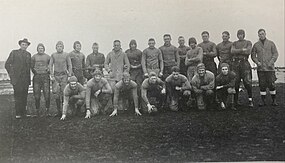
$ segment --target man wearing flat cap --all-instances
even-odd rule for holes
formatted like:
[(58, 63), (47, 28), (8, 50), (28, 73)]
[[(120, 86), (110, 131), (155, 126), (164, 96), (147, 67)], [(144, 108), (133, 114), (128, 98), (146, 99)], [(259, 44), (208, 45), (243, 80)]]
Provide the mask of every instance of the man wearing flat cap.
[(63, 109), (62, 116), (60, 120), (65, 120), (67, 115), (67, 111), (71, 111), (72, 115), (79, 115), (82, 107), (85, 101), (84, 102), (85, 95), (85, 91), (82, 85), (80, 84), (75, 76), (71, 76), (68, 81), (70, 83), (65, 87), (64, 92), (64, 96)]
[(30, 72), (31, 64), (31, 54), (26, 50), (27, 48), (30, 44), (30, 43), (26, 38), (24, 39), (19, 41), (18, 43), (20, 47), (20, 49), (14, 50), (11, 52), (5, 64), (5, 68), (7, 71), (9, 75), (11, 84), (13, 85), (15, 103), (16, 117), (18, 119), (26, 115), (27, 98), (28, 94), (28, 89), (31, 82)]

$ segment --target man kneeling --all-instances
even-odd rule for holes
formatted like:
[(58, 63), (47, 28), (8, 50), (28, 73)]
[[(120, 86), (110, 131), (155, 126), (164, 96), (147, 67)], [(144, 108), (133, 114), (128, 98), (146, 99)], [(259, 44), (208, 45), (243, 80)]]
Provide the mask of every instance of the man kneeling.
[(110, 115), (111, 117), (117, 115), (118, 110), (125, 111), (130, 109), (131, 106), (132, 108), (132, 101), (133, 101), (135, 108), (135, 114), (137, 115), (141, 115), (141, 114), (138, 107), (138, 100), (137, 89), (137, 85), (134, 81), (130, 80), (130, 74), (124, 71), (122, 80), (117, 83), (116, 83), (115, 87), (113, 103), (114, 103), (114, 111)]
[(179, 109), (183, 109), (183, 107), (187, 107), (187, 103), (190, 98), (191, 92), (191, 87), (187, 77), (179, 73), (179, 69), (177, 66), (173, 66), (171, 70), (172, 74), (167, 77), (165, 81), (166, 81), (167, 97), (168, 100), (169, 98), (169, 106), (170, 110), (174, 111), (178, 111)]
[(83, 86), (80, 84), (75, 76), (71, 76), (69, 79), (69, 84), (67, 85), (66, 86), (64, 90), (64, 96), (63, 109), (62, 116), (60, 120), (64, 120), (66, 119), (67, 111), (70, 110), (74, 116), (80, 112), (80, 110), (84, 103), (85, 93)]
[(236, 109), (234, 106), (234, 102), (235, 86), (235, 82), (236, 74), (233, 72), (229, 70), (229, 65), (226, 63), (222, 63), (220, 67), (221, 68), (221, 72), (216, 78), (216, 82), (217, 98), (221, 108), (224, 109), (229, 108), (233, 110), (237, 110)]
[(215, 78), (213, 73), (207, 70), (205, 70), (205, 65), (202, 63), (201, 63), (197, 65), (197, 70), (198, 74), (196, 74), (193, 78), (191, 82), (191, 85), (195, 94), (197, 103), (197, 106), (199, 110), (203, 110), (212, 106), (213, 106), (214, 95), (214, 91), (213, 90), (215, 86)]
[(100, 112), (104, 114), (107, 113), (112, 106), (112, 91), (111, 87), (106, 79), (102, 77), (103, 75), (101, 70), (97, 69), (95, 71), (90, 74), (94, 77), (87, 82), (86, 93), (86, 114), (85, 118), (90, 118), (92, 114), (93, 115), (96, 115), (100, 113)]
[(149, 78), (147, 78), (143, 81), (141, 89), (141, 96), (143, 100), (142, 103), (142, 111), (145, 113), (153, 113), (158, 111), (158, 109), (160, 109), (162, 105), (162, 100), (165, 98), (163, 97), (165, 94), (165, 85), (163, 81), (159, 78), (158, 78), (156, 73), (154, 72), (150, 72), (149, 74)]

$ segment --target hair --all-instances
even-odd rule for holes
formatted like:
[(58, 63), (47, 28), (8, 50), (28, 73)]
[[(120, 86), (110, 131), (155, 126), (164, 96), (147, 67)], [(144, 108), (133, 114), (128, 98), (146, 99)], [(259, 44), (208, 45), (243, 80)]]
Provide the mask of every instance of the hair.
[(121, 43), (121, 41), (119, 40), (114, 40), (113, 44), (114, 43), (118, 42)]
[(203, 31), (201, 34), (201, 35), (206, 34), (209, 36), (209, 32), (207, 31)]
[(178, 40), (182, 38), (184, 39), (184, 37), (183, 36), (179, 36), (178, 39)]
[(171, 35), (169, 34), (164, 34), (163, 38), (164, 37), (168, 37), (167, 36), (171, 38)]
[(230, 36), (230, 33), (228, 31), (224, 31), (223, 33), (222, 31), (222, 34), (226, 34), (226, 35)]
[(154, 41), (155, 43), (155, 39), (153, 38), (151, 38), (147, 41)]
[(99, 44), (95, 42), (94, 42), (92, 46), (96, 46), (94, 45), (98, 46)]
[(180, 70), (178, 66), (175, 66), (171, 68), (171, 72), (180, 72)]
[(258, 32), (259, 34), (262, 30), (264, 33), (266, 32), (265, 29), (259, 29)]
[(191, 45), (189, 44), (193, 43), (197, 44), (197, 42), (195, 38), (194, 37), (190, 37), (192, 38), (189, 38), (188, 44)]

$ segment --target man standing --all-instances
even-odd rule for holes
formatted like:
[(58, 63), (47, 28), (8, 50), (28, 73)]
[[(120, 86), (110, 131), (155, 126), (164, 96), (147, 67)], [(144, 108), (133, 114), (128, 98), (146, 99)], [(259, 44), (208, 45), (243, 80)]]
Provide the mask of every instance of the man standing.
[(189, 82), (186, 76), (179, 74), (179, 70), (178, 66), (175, 66), (171, 68), (172, 74), (167, 77), (165, 81), (166, 83), (167, 94), (169, 101), (169, 106), (170, 110), (174, 111), (178, 111), (180, 109), (185, 108), (191, 94), (191, 87)]
[(219, 60), (218, 73), (219, 74), (221, 69), (220, 65), (223, 63), (227, 63), (230, 67), (231, 69), (231, 63), (232, 59), (231, 52), (232, 43), (233, 42), (229, 41), (230, 35), (228, 31), (224, 31), (222, 34), (222, 37), (223, 41), (217, 45), (216, 50), (217, 48), (217, 56)]
[(35, 99), (35, 104), (38, 117), (39, 115), (40, 110), (41, 90), (43, 90), (43, 92), (45, 100), (45, 114), (47, 115), (49, 114), (50, 102), (50, 83), (49, 68), (50, 56), (47, 54), (43, 52), (45, 52), (45, 48), (43, 44), (41, 42), (39, 45), (38, 43), (37, 49), (38, 53), (32, 56), (31, 63), (31, 69), (34, 74), (33, 79), (33, 91)]
[(50, 63), (49, 68), (50, 66), (50, 75), (52, 82), (52, 91), (56, 100), (57, 111), (58, 111), (57, 115), (55, 116), (61, 116), (62, 113), (61, 108), (63, 100), (63, 93), (64, 89), (67, 84), (68, 77), (70, 77), (72, 73), (72, 66), (70, 58), (68, 54), (69, 53), (63, 52), (64, 46), (63, 42), (62, 41), (58, 41), (56, 45), (56, 52), (51, 55)]
[(162, 77), (163, 73), (163, 69), (164, 67), (162, 55), (161, 51), (159, 49), (155, 48), (155, 40), (152, 38), (150, 38), (148, 42), (149, 47), (147, 48), (143, 51), (141, 65), (142, 63), (143, 72), (145, 77), (149, 77), (148, 76), (150, 72), (154, 72), (158, 75), (156, 76)]
[(183, 36), (179, 36), (178, 41), (179, 44), (178, 51), (179, 56), (180, 60), (180, 73), (185, 76), (187, 76), (187, 68), (185, 64), (185, 60), (187, 52), (188, 50), (189, 52), (190, 48), (191, 47), (185, 46), (185, 40)]
[(235, 80), (236, 76), (234, 72), (230, 71), (230, 67), (227, 63), (223, 63), (219, 66), (221, 67), (221, 72), (216, 78), (216, 83), (217, 97), (218, 101), (220, 104), (221, 109), (225, 109), (228, 108), (233, 110), (237, 110), (236, 109), (234, 106), (235, 82)]
[(109, 74), (110, 81), (109, 82), (112, 89), (113, 91), (115, 88), (115, 84), (122, 79), (123, 72), (129, 72), (130, 68), (130, 64), (127, 55), (122, 51), (121, 47), (121, 43), (119, 40), (115, 40), (113, 43), (113, 50), (108, 54), (104, 64), (105, 68), (105, 69)]
[(112, 91), (111, 87), (106, 79), (102, 77), (103, 75), (101, 70), (97, 69), (92, 73), (93, 78), (91, 79), (87, 82), (86, 93), (86, 114), (85, 118), (91, 118), (91, 115), (96, 115), (100, 113), (101, 111), (104, 115), (107, 112), (110, 107), (112, 107)]
[(147, 78), (143, 81), (141, 89), (142, 103), (142, 110), (144, 113), (148, 113), (157, 112), (162, 106), (163, 99), (165, 99), (165, 95), (166, 91), (164, 82), (159, 78), (158, 78), (156, 73), (154, 72), (150, 72), (149, 74), (149, 78)]
[(275, 80), (276, 80), (274, 64), (276, 61), (278, 57), (278, 52), (276, 47), (273, 41), (267, 39), (266, 37), (266, 33), (264, 29), (259, 29), (258, 31), (259, 41), (255, 43), (252, 50), (251, 55), (252, 60), (256, 63), (257, 67), (257, 71), (261, 97), (262, 100), (259, 106), (264, 106), (266, 105), (265, 101), (266, 97), (266, 89), (269, 88), (272, 100), (272, 106), (276, 106), (278, 105), (276, 101), (276, 95)]
[(201, 35), (202, 35), (203, 42), (197, 45), (203, 49), (203, 62), (207, 70), (211, 71), (215, 76), (217, 73), (217, 66), (215, 62), (214, 63), (214, 59), (217, 55), (216, 46), (216, 44), (210, 41), (209, 40), (209, 32), (205, 31), (203, 31)]
[(115, 86), (114, 97), (113, 101), (114, 105), (114, 110), (110, 116), (112, 117), (113, 116), (117, 115), (118, 110), (124, 111), (122, 110), (127, 110), (131, 107), (133, 107), (132, 104), (134, 104), (135, 110), (135, 114), (137, 115), (141, 115), (141, 114), (138, 107), (138, 100), (137, 89), (137, 85), (134, 81), (130, 80), (130, 74), (126, 72), (124, 72), (123, 75), (122, 80), (118, 82)]
[(85, 80), (84, 75), (85, 70), (86, 72), (85, 65), (85, 55), (79, 51), (81, 51), (81, 43), (79, 41), (75, 41), (73, 45), (74, 50), (69, 54), (71, 60), (72, 66), (73, 75), (76, 76), (76, 77), (81, 85), (84, 85)]
[(190, 83), (197, 70), (196, 69), (198, 64), (202, 63), (203, 59), (203, 49), (200, 47), (197, 46), (196, 47), (197, 43), (196, 39), (192, 37), (192, 38), (189, 39), (189, 46), (192, 48), (187, 52), (185, 60), (185, 64), (187, 68), (187, 76)]
[(105, 62), (105, 58), (104, 54), (98, 52), (99, 47), (98, 43), (93, 43), (92, 47), (93, 51), (92, 53), (87, 56), (86, 61), (86, 67), (88, 70), (85, 77), (86, 77), (88, 81), (89, 80), (92, 78), (91, 72), (95, 71), (94, 70), (94, 68), (98, 68), (99, 70), (103, 71), (104, 63)]
[(171, 73), (171, 69), (173, 66), (177, 66), (180, 67), (180, 59), (178, 51), (176, 47), (172, 45), (171, 44), (171, 38), (170, 34), (165, 34), (163, 37), (164, 41), (164, 45), (159, 48), (161, 51), (164, 64), (163, 73), (163, 80), (165, 80)]
[(210, 109), (213, 105), (214, 96), (214, 92), (213, 90), (215, 87), (215, 77), (213, 73), (205, 69), (205, 65), (203, 63), (199, 63), (197, 67), (197, 74), (193, 78), (191, 82), (191, 85), (195, 94), (197, 103), (197, 106), (199, 110)]
[(235, 73), (236, 73), (236, 77), (235, 90), (236, 92), (234, 100), (236, 106), (239, 105), (238, 102), (238, 98), (239, 90), (241, 79), (243, 80), (243, 83), (248, 93), (249, 107), (253, 107), (252, 92), (252, 73), (251, 66), (248, 60), (248, 58), (250, 54), (252, 46), (251, 42), (247, 40), (245, 40), (245, 31), (241, 29), (237, 33), (238, 41), (235, 41), (232, 45), (231, 51), (233, 59), (232, 62), (232, 68)]
[(64, 90), (64, 97), (63, 108), (62, 117), (59, 119), (61, 120), (65, 120), (66, 118), (67, 112), (69, 109), (72, 113), (72, 115), (79, 115), (81, 107), (82, 107), (84, 103), (85, 93), (83, 86), (80, 84), (75, 76), (71, 76), (68, 81), (70, 81), (69, 82), (68, 86), (67, 84)]
[(18, 119), (22, 117), (22, 116), (26, 116), (26, 109), (27, 103), (28, 89), (31, 82), (30, 76), (31, 60), (31, 54), (27, 51), (26, 50), (30, 43), (27, 39), (23, 39), (18, 42), (20, 49), (16, 50), (12, 50), (5, 64), (5, 68), (7, 71), (9, 75), (11, 84), (13, 85), (15, 103), (16, 117)]

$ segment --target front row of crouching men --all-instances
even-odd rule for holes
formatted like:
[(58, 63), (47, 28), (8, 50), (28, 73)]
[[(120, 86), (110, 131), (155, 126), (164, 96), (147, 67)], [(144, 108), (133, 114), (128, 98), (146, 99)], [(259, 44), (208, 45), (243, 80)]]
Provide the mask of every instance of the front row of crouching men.
[[(102, 113), (103, 114), (110, 114), (111, 117), (116, 115), (120, 112), (131, 112), (133, 107), (136, 115), (142, 115), (142, 113), (154, 113), (160, 110), (167, 108), (173, 111), (183, 110), (193, 106), (195, 104), (199, 110), (211, 109), (217, 101), (220, 109), (225, 109), (227, 108), (236, 110), (234, 106), (235, 82), (235, 73), (229, 70), (229, 65), (226, 63), (221, 64), (221, 73), (215, 78), (214, 74), (206, 69), (204, 63), (197, 64), (196, 72), (190, 83), (186, 76), (179, 73), (179, 68), (176, 66), (172, 67), (170, 75), (166, 78), (164, 83), (155, 72), (150, 72), (147, 77), (143, 82), (140, 89), (135, 82), (130, 79), (130, 73), (124, 72), (120, 81), (115, 84), (114, 88), (111, 87), (107, 79), (104, 78), (101, 70), (97, 69), (90, 74), (94, 77), (87, 82), (86, 91), (75, 76), (69, 77), (69, 83), (64, 90), (64, 99), (61, 120), (65, 120), (68, 112), (73, 114), (71, 115), (79, 115), (85, 102), (86, 110), (85, 118), (90, 118), (95, 115)], [(141, 100), (139, 99), (138, 92), (141, 92)], [(191, 99), (195, 99), (196, 103)]]

